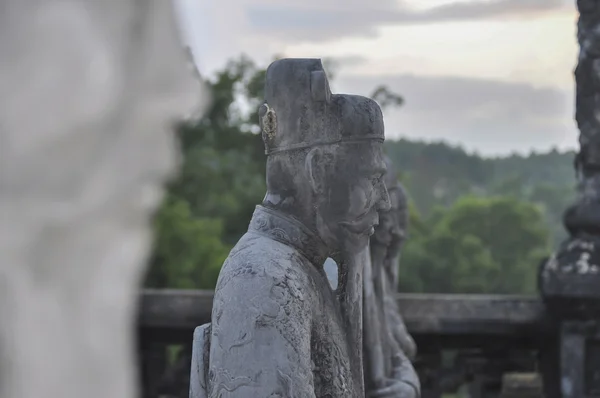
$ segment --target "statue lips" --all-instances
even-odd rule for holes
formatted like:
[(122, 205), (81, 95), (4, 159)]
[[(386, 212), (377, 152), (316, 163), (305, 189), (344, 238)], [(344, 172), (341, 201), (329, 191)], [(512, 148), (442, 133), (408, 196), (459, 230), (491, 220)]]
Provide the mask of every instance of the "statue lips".
[(365, 235), (370, 236), (374, 234), (375, 228), (379, 223), (379, 216), (377, 211), (371, 210), (363, 215), (359, 216), (356, 220), (352, 221), (348, 221), (340, 222), (339, 224), (352, 233), (358, 235)]

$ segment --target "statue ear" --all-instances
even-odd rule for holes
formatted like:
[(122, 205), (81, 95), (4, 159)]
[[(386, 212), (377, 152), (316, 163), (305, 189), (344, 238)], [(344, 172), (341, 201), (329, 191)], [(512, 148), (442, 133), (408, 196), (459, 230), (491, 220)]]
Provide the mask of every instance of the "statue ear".
[(310, 150), (305, 159), (305, 169), (314, 193), (319, 194), (324, 194), (327, 175), (329, 173), (334, 162), (334, 154), (328, 148), (320, 147), (315, 147)]
[(275, 142), (275, 138), (277, 131), (277, 119), (275, 111), (265, 102), (259, 108), (258, 114), (259, 116), (259, 125), (261, 130), (261, 134), (267, 151), (273, 147)]

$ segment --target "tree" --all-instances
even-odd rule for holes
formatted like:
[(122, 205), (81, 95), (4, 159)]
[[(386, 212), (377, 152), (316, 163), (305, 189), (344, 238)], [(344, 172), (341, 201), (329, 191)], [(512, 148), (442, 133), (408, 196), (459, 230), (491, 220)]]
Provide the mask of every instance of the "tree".
[[(257, 125), (256, 111), (263, 100), (263, 89), (266, 70), (256, 66), (250, 58), (243, 55), (231, 61), (206, 84), (212, 92), (212, 101), (208, 110), (201, 120), (189, 121), (178, 126), (177, 131), (183, 157), (179, 176), (169, 185), (169, 193), (155, 219), (156, 244), (145, 286), (158, 287), (197, 287), (212, 288), (225, 255), (246, 230), (256, 204), (260, 203), (265, 193), (265, 163), (264, 146)], [(391, 103), (401, 97), (380, 88), (382, 98)], [(330, 74), (335, 72), (336, 63), (331, 60), (323, 60)]]
[[(549, 177), (543, 168), (554, 167), (566, 175), (566, 154), (532, 155), (526, 158), (515, 156), (505, 159), (484, 159), (443, 143), (400, 141), (386, 143), (388, 154), (402, 175), (404, 183), (411, 197), (409, 238), (401, 262), (402, 287), (405, 291), (483, 292), (526, 292), (532, 285), (528, 267), (535, 268), (537, 254), (547, 251), (545, 226), (539, 224), (542, 209), (546, 209), (546, 220), (551, 219), (547, 213), (561, 206), (567, 195), (557, 178), (548, 186), (539, 186), (539, 179)], [(213, 93), (213, 101), (203, 119), (180, 124), (177, 129), (183, 155), (180, 175), (169, 185), (169, 193), (155, 219), (156, 244), (146, 285), (154, 287), (195, 287), (212, 288), (226, 254), (246, 230), (256, 204), (261, 201), (265, 192), (265, 162), (264, 147), (257, 126), (256, 110), (263, 100), (265, 69), (257, 67), (248, 57), (241, 56), (231, 61), (206, 84)], [(507, 195), (501, 182), (524, 170), (522, 181), (529, 189), (512, 189), (513, 199), (461, 197), (472, 193)], [(383, 107), (402, 105), (402, 97), (381, 86), (372, 95)], [(325, 62), (327, 68), (335, 70), (335, 63)], [(533, 199), (539, 206), (524, 201)]]
[(264, 70), (258, 68), (245, 55), (231, 61), (211, 80), (206, 82), (213, 95), (212, 103), (205, 116), (201, 120), (185, 122), (176, 128), (183, 156), (180, 174), (169, 186), (169, 193), (156, 217), (155, 223), (156, 243), (145, 286), (156, 287), (178, 287), (213, 288), (220, 268), (229, 250), (245, 231), (255, 206), (261, 200), (265, 190), (264, 167), (264, 148), (260, 135), (252, 133), (252, 112), (245, 111), (243, 106), (258, 106), (264, 79)]
[(513, 198), (503, 197), (486, 198), (469, 196), (460, 199), (450, 208), (444, 211), (438, 209), (427, 231), (411, 236), (404, 249), (400, 264), (400, 290), (405, 291), (416, 291), (450, 293), (532, 293), (535, 289), (535, 281), (538, 263), (549, 251), (549, 237), (541, 211), (536, 205)]
[(217, 219), (204, 219), (193, 217), (188, 203), (180, 198), (168, 196), (154, 220), (157, 233), (149, 272), (147, 276), (146, 286), (156, 288), (212, 288), (216, 282), (220, 266), (225, 259), (230, 248), (222, 243), (220, 237), (222, 229), (222, 222)]
[(496, 158), (483, 158), (474, 153), (469, 154), (464, 149), (441, 142), (431, 143), (400, 139), (386, 141), (386, 150), (398, 170), (402, 172), (406, 187), (423, 215), (427, 217), (436, 206), (450, 206), (461, 196), (471, 194), (483, 196), (513, 196), (518, 199), (535, 202), (544, 208), (544, 215), (547, 225), (551, 228), (555, 243), (560, 242), (565, 235), (561, 220), (565, 208), (574, 201), (576, 183), (573, 168), (574, 151), (559, 152), (554, 150), (544, 153), (532, 153), (528, 155), (514, 155)]

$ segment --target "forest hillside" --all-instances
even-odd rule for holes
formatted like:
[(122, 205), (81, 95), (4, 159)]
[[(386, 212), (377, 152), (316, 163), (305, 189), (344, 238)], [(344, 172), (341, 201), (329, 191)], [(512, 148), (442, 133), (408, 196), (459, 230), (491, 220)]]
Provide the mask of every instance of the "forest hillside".
[[(409, 235), (400, 259), (400, 290), (406, 292), (471, 293), (535, 293), (537, 266), (557, 245), (564, 235), (560, 220), (563, 212), (574, 198), (573, 153), (556, 151), (498, 158), (484, 158), (444, 143), (426, 143), (403, 139), (386, 142), (386, 149), (410, 195), (410, 220)], [(155, 246), (146, 280), (147, 287), (212, 289), (224, 260), (233, 246), (246, 230), (255, 205), (261, 202), (265, 193), (265, 154), (254, 113), (243, 109), (257, 109), (262, 100), (265, 71), (243, 56), (229, 62), (215, 77), (206, 81), (213, 94), (213, 102), (202, 119), (185, 121), (176, 128), (183, 156), (180, 174), (171, 183), (163, 204), (155, 217)], [(383, 106), (401, 106), (404, 98), (381, 87), (374, 87), (372, 97)]]

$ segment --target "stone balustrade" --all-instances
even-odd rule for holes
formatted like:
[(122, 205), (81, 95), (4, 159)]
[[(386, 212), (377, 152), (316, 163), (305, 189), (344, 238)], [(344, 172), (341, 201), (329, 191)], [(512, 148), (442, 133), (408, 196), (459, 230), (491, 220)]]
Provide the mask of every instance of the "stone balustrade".
[[(423, 398), (440, 397), (442, 393), (454, 392), (461, 386), (467, 388), (471, 397), (536, 397), (535, 376), (520, 378), (511, 373), (528, 374), (546, 370), (549, 378), (554, 367), (548, 365), (558, 341), (557, 328), (544, 303), (535, 296), (416, 294), (398, 294), (398, 303), (409, 331), (416, 341), (419, 351), (415, 364), (419, 372), (423, 387)], [(189, 363), (184, 362), (166, 367), (166, 345), (182, 345), (184, 350), (190, 350), (194, 327), (210, 321), (213, 292), (184, 290), (145, 290), (141, 297), (138, 325), (145, 397), (152, 398), (171, 392), (172, 396), (184, 396), (189, 372)], [(183, 391), (178, 395), (173, 391)]]

